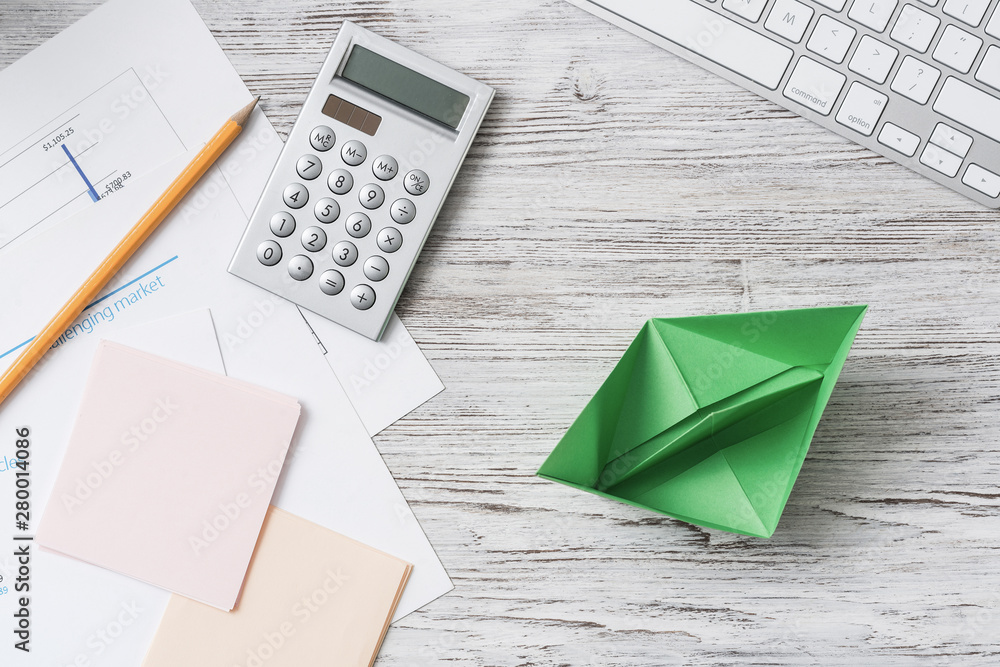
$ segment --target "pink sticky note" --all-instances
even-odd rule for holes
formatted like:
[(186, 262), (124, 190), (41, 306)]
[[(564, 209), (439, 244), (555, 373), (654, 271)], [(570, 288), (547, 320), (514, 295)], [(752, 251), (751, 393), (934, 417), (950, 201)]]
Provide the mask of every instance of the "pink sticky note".
[(66, 453), (35, 537), (40, 546), (132, 577), (225, 610), (234, 608), (270, 501), (300, 414), (300, 406), (294, 399), (245, 383), (105, 341), (98, 348)]

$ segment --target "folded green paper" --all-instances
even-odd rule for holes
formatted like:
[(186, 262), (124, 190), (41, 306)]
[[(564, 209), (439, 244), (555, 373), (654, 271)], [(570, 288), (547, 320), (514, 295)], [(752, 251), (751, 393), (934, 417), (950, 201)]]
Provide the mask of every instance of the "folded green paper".
[(772, 536), (867, 307), (851, 306), (648, 320), (612, 372), (539, 470), (539, 476), (703, 526), (759, 537)]

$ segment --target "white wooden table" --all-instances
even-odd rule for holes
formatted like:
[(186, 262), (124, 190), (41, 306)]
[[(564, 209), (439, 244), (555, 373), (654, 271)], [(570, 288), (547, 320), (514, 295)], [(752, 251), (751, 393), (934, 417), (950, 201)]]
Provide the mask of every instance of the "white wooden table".
[[(449, 389), (377, 438), (377, 444), (455, 581), (455, 591), (392, 627), (379, 665), (973, 665), (1000, 665), (1000, 266), (1000, 216), (559, 0), (286, 0), (197, 2), (199, 11), (278, 129), (286, 135), (343, 18), (352, 20), (498, 88), (496, 100), (397, 309)], [(871, 305), (774, 538), (763, 540), (706, 530), (535, 478), (536, 470), (647, 318), (852, 303)], [(3, 0), (0, 4), (0, 66), (7, 65), (87, 12), (93, 0)]]

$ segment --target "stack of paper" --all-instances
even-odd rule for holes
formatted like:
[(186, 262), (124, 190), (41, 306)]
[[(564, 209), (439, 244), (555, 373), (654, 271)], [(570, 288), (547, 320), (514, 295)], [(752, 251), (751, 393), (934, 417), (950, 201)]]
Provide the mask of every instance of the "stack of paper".
[(229, 614), (175, 595), (171, 600), (142, 667), (216, 667), (234, 665), (266, 665), (270, 667), (304, 667), (313, 665), (370, 666), (374, 661), (412, 568), (410, 564), (276, 508), (270, 509), (250, 569), (238, 608)]
[(98, 349), (66, 454), (35, 539), (42, 547), (98, 565), (227, 610), (234, 606), (299, 417), (300, 407), (294, 399), (239, 381), (169, 361), (110, 342), (103, 342)]
[[(396, 611), (397, 619), (452, 589), (450, 580), (369, 436), (443, 388), (398, 318), (393, 320), (381, 344), (338, 331), (327, 322), (308, 323), (296, 307), (228, 274), (226, 269), (282, 145), (279, 137), (259, 110), (237, 141), (51, 351), (0, 409), (0, 433), (29, 425), (39, 445), (33, 453), (33, 519), (60, 502), (53, 489), (99, 339), (117, 338), (134, 326), (162, 345), (139, 346), (131, 337), (126, 344), (198, 366), (213, 346), (220, 352), (209, 368), (298, 399), (303, 415), (273, 496), (274, 505), (414, 564), (413, 574)], [(0, 286), (0, 313), (0, 368), (5, 368), (157, 196), (226, 117), (252, 97), (188, 0), (112, 0), (0, 73), (0, 94), (20, 103), (0, 106), (0, 164), (0, 200), (45, 202), (13, 216), (0, 207)], [(170, 594), (129, 577), (48, 552), (33, 553), (31, 654), (0, 646), (0, 665), (137, 665), (144, 654)], [(90, 636), (118, 617), (123, 603), (142, 610), (112, 644), (95, 643)], [(176, 315), (210, 309), (214, 327), (178, 325)], [(96, 204), (60, 145), (50, 146), (60, 137), (101, 197)], [(50, 268), (42, 280), (23, 280), (41, 260)], [(10, 559), (0, 558), (0, 576), (17, 576)], [(0, 476), (0, 491), (13, 495), (13, 475)], [(50, 216), (49, 203), (64, 208)], [(13, 171), (30, 178), (6, 179)]]

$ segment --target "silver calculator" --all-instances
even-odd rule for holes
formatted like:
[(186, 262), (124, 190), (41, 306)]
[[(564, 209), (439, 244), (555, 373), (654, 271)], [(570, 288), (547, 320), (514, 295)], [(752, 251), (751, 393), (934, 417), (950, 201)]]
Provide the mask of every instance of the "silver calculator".
[(380, 339), (410, 273), (493, 98), (494, 89), (353, 24), (345, 21), (301, 110), (230, 265), (229, 272), (376, 341)]

